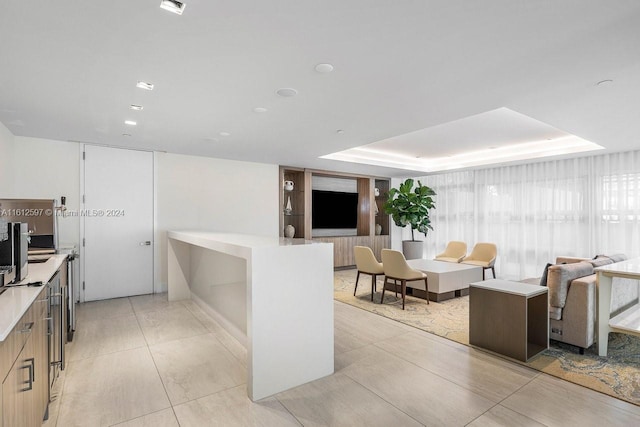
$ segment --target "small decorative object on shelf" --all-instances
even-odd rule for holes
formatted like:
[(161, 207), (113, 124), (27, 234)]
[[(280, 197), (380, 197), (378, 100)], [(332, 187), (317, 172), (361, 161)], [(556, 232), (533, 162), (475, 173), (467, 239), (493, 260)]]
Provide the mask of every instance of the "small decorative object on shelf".
[(374, 193), (375, 197), (376, 197), (380, 196), (380, 192), (379, 188), (375, 187), (377, 188), (374, 188)]
[(285, 237), (289, 238), (293, 238), (295, 234), (295, 227), (292, 225), (290, 224), (285, 227), (284, 232)]
[(290, 196), (288, 196), (287, 202), (285, 207), (284, 210), (284, 214), (287, 215), (291, 215), (292, 211), (292, 208)]
[(287, 191), (293, 191), (294, 187), (294, 182), (289, 180), (285, 181), (284, 182), (284, 190)]
[(375, 235), (381, 235), (382, 231), (382, 226), (380, 224), (376, 224), (375, 227)]

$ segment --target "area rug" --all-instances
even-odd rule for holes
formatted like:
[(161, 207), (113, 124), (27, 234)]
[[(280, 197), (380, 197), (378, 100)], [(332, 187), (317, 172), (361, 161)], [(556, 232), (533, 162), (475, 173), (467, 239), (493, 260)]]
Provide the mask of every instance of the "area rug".
[[(577, 347), (551, 341), (550, 348), (526, 363), (518, 362), (537, 370), (640, 406), (640, 338), (625, 334), (609, 333), (608, 357), (597, 356), (597, 349), (595, 345), (585, 351), (584, 355), (579, 355)], [(401, 306), (401, 300), (396, 298), (393, 292), (386, 291), (384, 304), (380, 304), (382, 281), (378, 281), (378, 290), (373, 297), (375, 302), (371, 302), (371, 280), (369, 275), (361, 277), (355, 298), (353, 293), (357, 270), (341, 270), (334, 273), (334, 299), (339, 301), (403, 323), (469, 346), (469, 335), (468, 314), (469, 300), (468, 296), (456, 298), (438, 303), (432, 301), (427, 305), (425, 300), (407, 296), (404, 311)]]

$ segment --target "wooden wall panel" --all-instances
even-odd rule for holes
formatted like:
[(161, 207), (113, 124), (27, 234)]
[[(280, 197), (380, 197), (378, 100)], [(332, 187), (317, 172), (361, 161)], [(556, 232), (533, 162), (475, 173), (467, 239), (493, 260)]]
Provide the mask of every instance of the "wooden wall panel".
[(355, 266), (354, 246), (367, 246), (372, 249), (377, 259), (381, 261), (381, 249), (390, 247), (390, 240), (389, 236), (347, 236), (343, 237), (321, 237), (312, 239), (315, 241), (333, 243), (334, 247), (334, 267), (340, 267)]
[(373, 190), (371, 187), (371, 180), (368, 178), (358, 178), (357, 182), (358, 192), (358, 213), (357, 230), (358, 236), (369, 236), (371, 232), (371, 214), (372, 210), (371, 201), (372, 201), (371, 196), (373, 194)]

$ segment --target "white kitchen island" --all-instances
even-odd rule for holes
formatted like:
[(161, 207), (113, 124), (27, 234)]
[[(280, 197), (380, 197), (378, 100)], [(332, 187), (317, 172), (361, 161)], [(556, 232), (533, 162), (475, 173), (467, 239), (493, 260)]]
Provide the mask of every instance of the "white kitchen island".
[(283, 238), (197, 231), (168, 231), (168, 297), (170, 301), (192, 299), (217, 320), (228, 331), (246, 345), (247, 351), (247, 386), (249, 398), (254, 401), (331, 374), (334, 370), (333, 264), (333, 249), (331, 244)]

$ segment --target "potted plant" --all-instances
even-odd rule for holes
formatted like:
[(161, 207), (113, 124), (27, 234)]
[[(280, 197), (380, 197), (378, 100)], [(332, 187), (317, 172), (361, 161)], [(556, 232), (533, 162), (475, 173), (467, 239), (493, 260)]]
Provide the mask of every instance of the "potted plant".
[(414, 180), (410, 178), (404, 181), (398, 188), (393, 188), (389, 191), (387, 200), (383, 206), (386, 213), (392, 216), (393, 221), (397, 226), (402, 227), (411, 226), (411, 241), (403, 241), (403, 253), (407, 259), (415, 259), (423, 257), (423, 241), (414, 239), (414, 230), (423, 233), (426, 237), (428, 230), (433, 230), (429, 216), (429, 210), (435, 208), (435, 202), (433, 198), (436, 194), (434, 190), (418, 181), (414, 189)]

